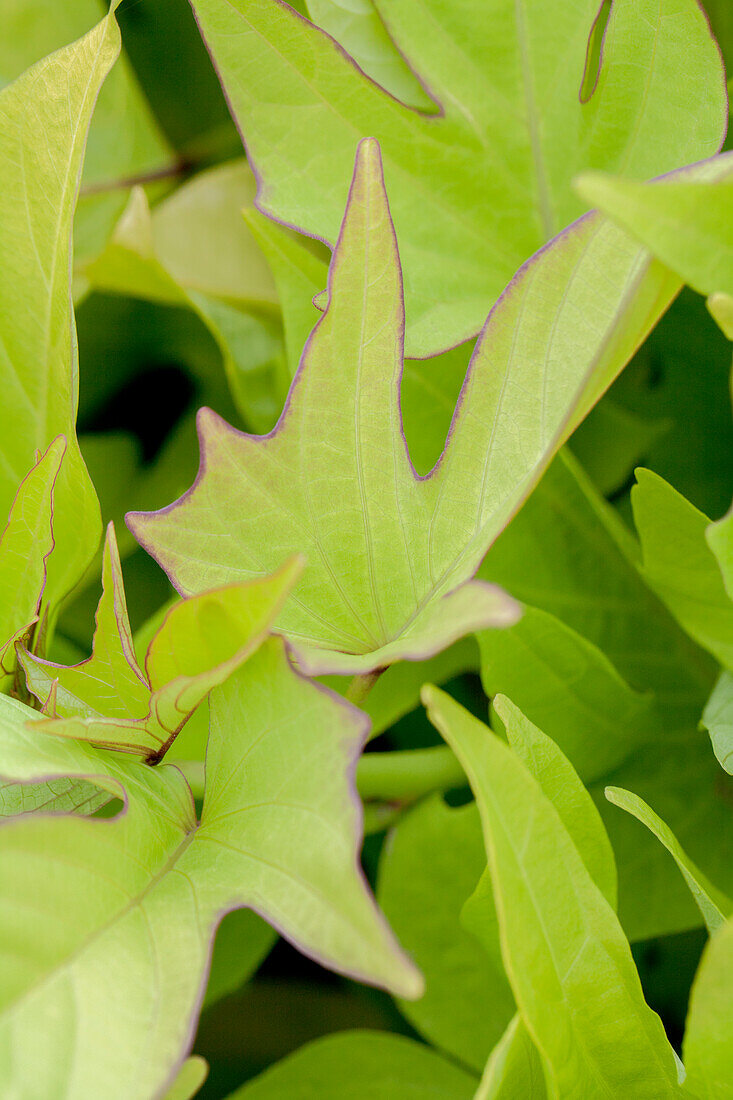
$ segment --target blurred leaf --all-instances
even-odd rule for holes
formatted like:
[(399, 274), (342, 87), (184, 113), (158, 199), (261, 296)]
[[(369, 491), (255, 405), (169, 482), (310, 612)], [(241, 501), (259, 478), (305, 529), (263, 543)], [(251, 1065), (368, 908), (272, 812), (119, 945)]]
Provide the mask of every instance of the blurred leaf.
[(197, 1055), (188, 1058), (184, 1061), (175, 1080), (163, 1096), (163, 1100), (189, 1100), (197, 1094), (204, 1083), (208, 1074), (208, 1065), (204, 1059)]
[(658, 1017), (646, 1005), (629, 947), (613, 911), (594, 884), (556, 810), (518, 758), (490, 730), (438, 689), (424, 688), (424, 701), (434, 722), (466, 768), (480, 810), (500, 926), (502, 954), (520, 1012), (545, 1057), (556, 1093), (563, 1097), (624, 1094), (656, 1100), (680, 1095), (674, 1055)]
[(345, 1032), (320, 1039), (301, 1048), (231, 1095), (229, 1100), (255, 1100), (286, 1097), (290, 1100), (376, 1100), (426, 1100), (433, 1097), (437, 1100), (471, 1100), (477, 1084), (476, 1079), (429, 1048), (404, 1037), (376, 1031)]
[(715, 932), (725, 920), (726, 916), (733, 910), (733, 904), (712, 885), (689, 858), (666, 823), (641, 799), (631, 792), (608, 786), (605, 793), (610, 802), (631, 814), (649, 829), (671, 854), (683, 875), (701, 912), (710, 933)]
[(703, 712), (702, 723), (709, 732), (714, 752), (720, 764), (729, 774), (733, 774), (733, 676), (727, 672), (722, 672)]
[(14, 409), (0, 441), (0, 515), (6, 514), (17, 487), (35, 460), (36, 449), (44, 450), (57, 435), (65, 435), (68, 449), (54, 492), (54, 536), (57, 549), (48, 565), (46, 600), (52, 607), (76, 583), (96, 549), (99, 538), (99, 506), (76, 441), (77, 373), (76, 345), (70, 307), (71, 226), (86, 137), (96, 95), (119, 52), (119, 33), (112, 13), (82, 39), (37, 64), (0, 93), (0, 190), (5, 197), (0, 207), (0, 271), (2, 275), (0, 309), (0, 382), (7, 407)]
[[(82, 182), (82, 192), (74, 220), (75, 264), (82, 265), (101, 251), (127, 200), (130, 179), (155, 175), (176, 168), (174, 155), (156, 123), (127, 58), (123, 55), (117, 62), (99, 94), (89, 132)], [(105, 5), (96, 0), (1, 0), (0, 11), (3, 34), (0, 43), (0, 86), (13, 79), (35, 62), (86, 33), (99, 19)]]
[(710, 940), (706, 948), (693, 985), (683, 1049), (683, 1057), (687, 1072), (686, 1089), (701, 1100), (728, 1100), (733, 1094), (733, 1054), (729, 1037), (733, 1031), (733, 1001), (730, 994), (733, 977), (733, 920), (728, 920)]
[(216, 932), (209, 975), (203, 1005), (205, 1009), (242, 986), (254, 973), (271, 949), (277, 938), (275, 930), (250, 909), (237, 909), (225, 915)]
[(514, 1011), (514, 1002), (500, 960), (497, 938), (493, 956), (489, 956), (476, 939), (460, 925), (460, 914), (466, 898), (472, 893), (486, 863), (475, 804), (451, 810), (439, 795), (434, 795), (404, 815), (389, 835), (379, 864), (378, 899), (396, 933), (422, 970), (427, 985), (422, 999), (399, 1005), (408, 1019), (429, 1041), (480, 1072), (493, 1045), (497, 1042)]
[(573, 434), (570, 448), (602, 495), (610, 496), (622, 489), (636, 466), (640, 464), (654, 445), (670, 428), (670, 422), (664, 419), (649, 420), (613, 401), (610, 395), (606, 395)]
[(687, 632), (726, 666), (733, 667), (733, 603), (725, 588), (718, 563), (706, 540), (709, 519), (661, 478), (649, 470), (637, 470), (637, 484), (631, 493), (634, 518), (641, 542), (643, 558), (641, 568), (644, 578)]
[[(261, 183), (259, 206), (264, 212), (332, 244), (336, 239), (354, 145), (361, 138), (374, 135), (382, 146), (406, 278), (409, 357), (432, 355), (476, 334), (488, 308), (523, 261), (583, 211), (568, 184), (579, 169), (593, 166), (643, 179), (715, 153), (725, 129), (725, 107), (720, 58), (702, 13), (692, 0), (637, 0), (614, 4), (605, 39), (603, 65), (595, 93), (585, 105), (579, 99), (589, 39), (599, 0), (569, 5), (493, 5), (490, 19), (480, 0), (440, 5), (410, 1), (377, 6), (392, 40), (442, 109), (438, 117), (408, 109), (370, 81), (327, 36), (273, 0), (194, 0), (194, 9)], [(487, 64), (488, 41), (502, 43), (494, 63)]]

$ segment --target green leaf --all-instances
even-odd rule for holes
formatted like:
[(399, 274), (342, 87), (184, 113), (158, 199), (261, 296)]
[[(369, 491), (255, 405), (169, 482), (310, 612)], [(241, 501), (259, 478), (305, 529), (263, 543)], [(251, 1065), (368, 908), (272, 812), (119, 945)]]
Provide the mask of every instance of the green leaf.
[(616, 909), (617, 895), (617, 877), (613, 851), (600, 817), (590, 796), (570, 763), (555, 743), (536, 726), (506, 697), (499, 695), (493, 699), (493, 707), (504, 725), (510, 746), (523, 762), (553, 805), (580, 854), (587, 871), (612, 908)]
[(224, 997), (240, 988), (254, 973), (271, 949), (277, 938), (276, 932), (251, 909), (238, 909), (227, 914), (217, 929), (203, 1006), (204, 1010)]
[(492, 1052), (487, 1064), (478, 1090), (473, 1100), (524, 1100), (531, 1097), (535, 1100), (543, 1100), (546, 1096), (545, 1077), (540, 1056), (519, 1014), (516, 1014), (509, 1023), (504, 1034)]
[(220, 348), (232, 395), (247, 423), (264, 430), (274, 424), (280, 405), (273, 390), (273, 363), (282, 352), (275, 321), (259, 314), (273, 311), (277, 301), (270, 271), (241, 216), (241, 211), (255, 192), (251, 173), (244, 162), (233, 162), (200, 174), (151, 211), (143, 188), (136, 187), (104, 253), (87, 268), (86, 277), (95, 289), (190, 308), (204, 323)]
[(366, 140), (359, 148), (351, 194), (329, 278), (329, 307), (309, 341), (284, 412), (274, 432), (260, 439), (235, 432), (208, 410), (200, 414), (202, 463), (196, 484), (178, 503), (154, 515), (131, 513), (128, 522), (139, 541), (162, 564), (180, 591), (188, 592), (262, 572), (271, 557), (295, 546), (308, 558), (304, 578), (278, 624), (308, 672), (366, 672), (402, 659), (423, 659), (464, 634), (485, 625), (507, 625), (516, 618), (515, 605), (499, 592), (468, 581), (486, 550), (533, 487), (555, 451), (618, 372), (674, 291), (667, 276), (606, 222), (590, 217), (553, 243), (524, 267), (490, 318), (473, 357), (443, 457), (428, 477), (418, 479), (406, 452), (398, 405), (403, 315), (399, 263), (383, 183), (378, 145)]
[(425, 995), (419, 1000), (400, 1004), (401, 1011), (426, 1039), (480, 1073), (494, 1043), (498, 1041), (515, 1008), (499, 955), (497, 936), (493, 955), (487, 954), (477, 939), (460, 924), (461, 909), (486, 865), (477, 811), (474, 804), (454, 809), (447, 806), (440, 795), (433, 795), (402, 816), (390, 833), (380, 860), (377, 897), (391, 925), (426, 977)]
[(517, 624), (502, 634), (500, 642), (486, 630), (478, 635), (484, 691), (491, 697), (499, 692), (510, 694), (533, 721), (541, 722), (587, 783), (606, 775), (631, 755), (637, 748), (658, 736), (660, 718), (651, 695), (637, 692), (622, 678), (602, 651), (555, 617), (536, 608), (528, 607)]
[(0, 93), (0, 191), (4, 197), (0, 212), (0, 384), (7, 407), (13, 409), (0, 441), (0, 514), (5, 514), (20, 481), (35, 460), (36, 450), (44, 450), (57, 435), (65, 435), (68, 450), (54, 490), (54, 536), (57, 549), (49, 562), (46, 599), (52, 607), (76, 583), (97, 548), (100, 532), (99, 507), (76, 441), (77, 371), (75, 332), (70, 312), (70, 241), (73, 213), (87, 132), (98, 92), (119, 51), (119, 33), (112, 13), (82, 39), (37, 64)]
[(687, 855), (666, 823), (641, 799), (631, 792), (615, 787), (607, 787), (605, 793), (608, 800), (634, 816), (651, 831), (671, 854), (683, 875), (701, 912), (710, 933), (714, 933), (733, 909), (733, 904), (713, 886)]
[(563, 1098), (605, 1094), (655, 1098), (679, 1096), (674, 1055), (658, 1017), (647, 1007), (627, 942), (613, 911), (593, 882), (557, 812), (520, 760), (490, 730), (438, 689), (424, 688), (424, 699), (431, 718), (463, 763), (479, 804), (500, 926), (502, 954), (520, 1012), (549, 1069), (555, 1093)]
[(153, 762), (161, 759), (185, 722), (211, 689), (228, 677), (260, 644), (280, 610), (301, 568), (297, 559), (285, 564), (275, 575), (216, 590), (174, 604), (148, 645), (144, 671), (139, 667), (133, 645), (113, 525), (109, 526), (105, 546), (102, 596), (99, 603), (91, 658), (76, 666), (64, 667), (23, 652), (19, 654), (29, 688), (52, 716), (46, 727), (57, 735), (88, 740), (102, 746), (141, 754)]
[(208, 1065), (202, 1057), (196, 1055), (186, 1059), (182, 1065), (175, 1080), (164, 1095), (163, 1100), (189, 1100), (197, 1094), (208, 1076)]
[(688, 182), (683, 177), (646, 184), (612, 178), (598, 174), (581, 175), (576, 187), (583, 198), (623, 226), (694, 289), (703, 294), (718, 292), (733, 295), (733, 155), (724, 154), (716, 159), (725, 174), (709, 182), (702, 181)]
[(719, 762), (728, 774), (733, 774), (733, 677), (730, 673), (722, 672), (703, 712), (702, 723), (709, 732), (714, 752)]
[(733, 971), (733, 920), (728, 920), (710, 940), (705, 949), (692, 989), (683, 1047), (683, 1057), (687, 1072), (686, 1089), (701, 1100), (728, 1100), (733, 1094), (733, 1056), (731, 1052), (730, 1036), (733, 1030), (733, 1004), (730, 994)]
[[(90, 128), (82, 182), (82, 191), (74, 219), (75, 261), (77, 268), (101, 250), (125, 204), (131, 178), (158, 174), (176, 166), (173, 153), (161, 132), (140, 89), (132, 66), (124, 55), (117, 62), (100, 93)], [(62, 5), (50, 0), (7, 0), (3, 5), (3, 36), (0, 45), (0, 86), (15, 78), (24, 70), (50, 53), (80, 37), (99, 19), (101, 5), (95, 0), (66, 0)]]
[(263, 212), (330, 243), (336, 240), (350, 162), (357, 140), (372, 135), (381, 142), (406, 276), (409, 356), (427, 356), (476, 334), (490, 305), (522, 261), (583, 211), (568, 183), (580, 169), (592, 167), (642, 179), (716, 153), (725, 128), (725, 100), (720, 58), (703, 15), (694, 0), (629, 0), (614, 5), (605, 38), (603, 64), (597, 88), (588, 103), (580, 102), (588, 39), (598, 7), (597, 0), (560, 5), (496, 4), (489, 17), (479, 0), (448, 4), (427, 0), (375, 5), (394, 43), (442, 108), (439, 117), (406, 108), (371, 81), (331, 39), (275, 0), (195, 0), (194, 9), (261, 183), (258, 204)]
[(46, 580), (47, 560), (54, 546), (52, 524), (54, 487), (65, 452), (65, 441), (60, 437), (53, 441), (21, 483), (9, 514), (7, 526), (0, 537), (0, 687), (5, 678), (13, 675), (15, 668), (15, 642), (23, 638), (38, 619)]
[(476, 1089), (476, 1079), (429, 1048), (405, 1037), (376, 1031), (355, 1031), (326, 1036), (301, 1048), (231, 1095), (229, 1100), (266, 1100), (287, 1097), (292, 1100), (382, 1100), (393, 1097), (408, 1100), (470, 1100)]
[[(399, 950), (355, 868), (360, 816), (350, 775), (365, 734), (363, 717), (347, 704), (298, 676), (289, 665), (281, 640), (272, 639), (212, 695), (207, 784), (201, 821), (197, 826), (191, 794), (177, 769), (164, 764), (153, 769), (136, 759), (49, 734), (23, 705), (0, 696), (1, 774), (18, 782), (38, 782), (60, 775), (92, 778), (96, 785), (126, 799), (126, 812), (111, 820), (25, 815), (0, 827), (0, 949), (4, 983), (0, 995), (0, 1083), (5, 1094), (89, 1098), (157, 1095), (186, 1051), (208, 963), (209, 944), (223, 912), (243, 906), (255, 909), (306, 953), (361, 980), (382, 984), (398, 995), (420, 995), (420, 976)], [(109, 1043), (110, 1004), (114, 1004), (114, 1043)]]
[(374, 0), (308, 0), (308, 12), (313, 23), (332, 36), (346, 51), (369, 77), (402, 102), (425, 111), (436, 110), (434, 104), (391, 40)]
[(687, 632), (726, 666), (733, 667), (733, 603), (725, 588), (718, 563), (706, 540), (706, 531), (711, 521), (661, 478), (651, 471), (637, 470), (637, 483), (631, 494), (634, 518), (641, 542), (643, 555), (642, 572), (645, 579)]
[(729, 597), (733, 600), (733, 507), (719, 520), (711, 524), (706, 530), (705, 535), (707, 542), (715, 557), (723, 577), (723, 581)]

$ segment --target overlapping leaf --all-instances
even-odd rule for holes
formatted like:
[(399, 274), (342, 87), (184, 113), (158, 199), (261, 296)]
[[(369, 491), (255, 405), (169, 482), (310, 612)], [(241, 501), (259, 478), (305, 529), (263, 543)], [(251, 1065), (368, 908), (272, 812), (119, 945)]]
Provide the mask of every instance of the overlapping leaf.
[(21, 483), (0, 541), (0, 686), (15, 670), (15, 642), (25, 636), (38, 618), (46, 580), (47, 560), (54, 546), (52, 524), (54, 487), (65, 452), (65, 441), (60, 437), (53, 441)]
[[(126, 801), (126, 811), (113, 820), (28, 815), (0, 825), (0, 913), (3, 986), (0, 995), (0, 1090), (17, 1097), (73, 1095), (78, 1100), (157, 1095), (185, 1054), (204, 983), (212, 934), (223, 912), (234, 907), (251, 906), (308, 953), (327, 964), (406, 996), (420, 994), (419, 976), (398, 949), (355, 868), (360, 815), (349, 776), (365, 735), (364, 720), (352, 707), (293, 673), (279, 639), (269, 641), (212, 696), (212, 727), (207, 764), (207, 787), (201, 821), (197, 826), (191, 794), (177, 768), (164, 764), (154, 769), (133, 758), (50, 734), (51, 723), (28, 723), (34, 712), (8, 699), (0, 699), (1, 775), (20, 783), (37, 783), (61, 776), (83, 778)], [(114, 1041), (109, 1041), (110, 1002), (115, 1004)]]
[(54, 536), (57, 550), (48, 566), (46, 599), (53, 606), (79, 578), (97, 548), (100, 531), (98, 503), (76, 441), (77, 371), (75, 331), (71, 314), (69, 277), (72, 221), (87, 132), (99, 90), (119, 51), (119, 33), (112, 13), (84, 38), (39, 62), (0, 93), (0, 302), (0, 384), (5, 408), (12, 409), (12, 416), (5, 418), (0, 443), (0, 515), (6, 515), (19, 483), (35, 460), (37, 450), (44, 450), (58, 434), (66, 436), (67, 453), (54, 489)]
[(278, 0), (195, 0), (193, 6), (261, 183), (258, 203), (263, 211), (326, 241), (335, 242), (354, 144), (370, 134), (381, 141), (406, 276), (409, 355), (427, 356), (476, 334), (491, 303), (522, 261), (583, 211), (568, 183), (579, 170), (592, 167), (643, 179), (716, 153), (725, 130), (725, 91), (720, 57), (702, 12), (692, 0), (624, 0), (614, 4), (605, 36), (602, 63), (595, 91), (587, 102), (580, 102), (589, 36), (599, 7), (596, 0), (551, 5), (499, 2), (487, 9), (479, 0), (393, 0), (375, 6), (396, 46), (439, 104), (437, 116), (409, 109), (367, 78), (337, 44)]
[(594, 883), (557, 811), (524, 765), (490, 730), (438, 689), (427, 687), (423, 692), (430, 717), (453, 748), (466, 769), (480, 809), (499, 922), (503, 958), (520, 1012), (547, 1065), (555, 1094), (566, 1098), (616, 1094), (659, 1099), (680, 1095), (674, 1053), (665, 1036), (660, 1019), (647, 1007), (629, 948), (613, 910)]
[[(175, 158), (154, 119), (127, 58), (123, 55), (116, 64), (100, 93), (91, 125), (82, 181), (82, 192), (74, 219), (75, 263), (77, 269), (100, 251), (125, 204), (131, 178), (149, 175), (153, 177), (175, 167)], [(4, 0), (2, 7), (3, 36), (0, 42), (0, 85), (7, 83), (35, 62), (84, 34), (99, 18), (101, 5), (95, 0), (66, 0), (61, 4), (48, 0)]]
[(404, 658), (421, 659), (481, 624), (508, 624), (516, 613), (503, 595), (469, 580), (486, 550), (534, 486), (556, 449), (606, 388), (674, 295), (677, 281), (604, 220), (588, 216), (526, 264), (491, 315), (474, 354), (444, 454), (429, 476), (418, 479), (410, 463), (401, 429), (398, 388), (402, 364), (403, 309), (398, 258), (382, 178), (378, 145), (370, 140), (360, 145), (349, 204), (330, 272), (328, 309), (308, 342), (284, 412), (274, 432), (260, 439), (235, 432), (207, 410), (200, 414), (202, 458), (198, 481), (179, 502), (155, 515), (132, 514), (128, 521), (139, 540), (164, 566), (180, 591), (188, 593), (266, 571), (272, 557), (297, 550), (307, 556), (307, 571), (277, 626), (296, 646), (300, 661), (311, 671), (365, 672)]
[(705, 949), (692, 989), (683, 1048), (684, 1063), (687, 1070), (686, 1086), (691, 1094), (703, 1100), (729, 1100), (733, 1093), (733, 1055), (731, 1051), (730, 1037), (733, 1026), (733, 1003), (730, 996), (731, 980), (733, 973), (733, 920), (728, 920), (711, 939)]
[(64, 667), (22, 651), (20, 657), (29, 687), (53, 719), (46, 728), (59, 735), (88, 740), (98, 745), (143, 755), (155, 761), (163, 756), (187, 719), (212, 688), (221, 683), (258, 647), (283, 604), (301, 568), (295, 559), (270, 577), (207, 592), (172, 606), (148, 645), (144, 672), (139, 666), (134, 651), (114, 530), (110, 523), (105, 544), (102, 597), (98, 606), (92, 656), (78, 666)]
[(709, 731), (714, 752), (721, 765), (729, 774), (733, 774), (733, 674), (723, 671), (703, 712), (702, 723)]

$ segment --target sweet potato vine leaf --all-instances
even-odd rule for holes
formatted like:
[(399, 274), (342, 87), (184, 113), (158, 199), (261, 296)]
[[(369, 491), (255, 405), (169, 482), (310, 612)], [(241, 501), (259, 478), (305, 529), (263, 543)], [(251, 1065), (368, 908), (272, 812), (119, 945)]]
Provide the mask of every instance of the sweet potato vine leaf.
[[(29, 814), (0, 824), (0, 952), (0, 1090), (2, 1095), (124, 1099), (160, 1094), (186, 1053), (204, 986), (212, 937), (222, 915), (231, 908), (252, 907), (302, 950), (331, 967), (404, 996), (419, 996), (421, 979), (396, 944), (366, 888), (356, 861), (361, 817), (352, 772), (366, 734), (366, 718), (348, 704), (293, 672), (281, 639), (269, 639), (225, 684), (213, 690), (205, 793), (201, 821), (197, 824), (190, 792), (178, 769), (165, 763), (153, 769), (136, 758), (49, 734), (50, 726), (13, 699), (0, 698), (1, 775), (18, 783), (37, 783), (61, 776), (82, 778), (125, 799), (125, 811), (112, 820)], [(108, 1042), (109, 999), (116, 1003), (114, 1043)]]
[(112, 12), (82, 39), (39, 62), (0, 93), (0, 297), (0, 381), (5, 405), (14, 415), (4, 418), (0, 446), (0, 515), (6, 515), (19, 483), (36, 459), (36, 450), (44, 450), (60, 433), (66, 437), (67, 451), (54, 489), (54, 534), (57, 549), (48, 564), (46, 599), (52, 606), (77, 582), (96, 550), (100, 534), (99, 505), (76, 441), (77, 371), (76, 339), (70, 301), (70, 271), (72, 222), (87, 133), (97, 94), (119, 51), (119, 33)]
[(680, 1095), (674, 1053), (665, 1036), (661, 1021), (646, 1005), (631, 953), (614, 911), (593, 880), (558, 811), (525, 765), (497, 736), (443, 692), (431, 687), (423, 689), (429, 716), (461, 760), (473, 788), (480, 811), (500, 931), (502, 955), (522, 1019), (546, 1063), (554, 1095), (570, 1098), (598, 1095), (630, 1095), (656, 1100)]
[(631, 792), (615, 787), (607, 787), (605, 793), (610, 802), (632, 814), (656, 836), (673, 857), (686, 881), (710, 932), (715, 932), (733, 910), (733, 903), (711, 884), (682, 848), (677, 839), (663, 820), (640, 798)]
[(733, 1001), (730, 994), (733, 971), (733, 919), (729, 919), (710, 940), (706, 946), (692, 988), (683, 1047), (683, 1057), (687, 1072), (686, 1086), (691, 1094), (703, 1100), (729, 1100), (733, 1093), (733, 1053), (730, 1040), (733, 1029)]
[(272, 434), (259, 438), (236, 432), (209, 410), (200, 412), (201, 464), (195, 486), (176, 503), (158, 513), (131, 513), (127, 521), (139, 541), (162, 564), (180, 592), (189, 593), (267, 572), (288, 553), (302, 552), (308, 561), (304, 576), (278, 622), (308, 672), (363, 672), (403, 659), (422, 659), (480, 625), (507, 625), (516, 619), (516, 606), (495, 588), (470, 580), (485, 552), (536, 483), (553, 454), (622, 367), (677, 290), (677, 280), (604, 219), (585, 217), (526, 264), (492, 312), (475, 350), (443, 456), (427, 477), (417, 477), (407, 453), (400, 417), (399, 385), (402, 368), (404, 313), (400, 265), (384, 187), (378, 143), (371, 139), (360, 143), (349, 201), (329, 274), (328, 308), (308, 341), (284, 411)]
[(103, 591), (97, 610), (92, 657), (78, 665), (66, 667), (39, 658), (23, 649), (19, 654), (28, 685), (51, 717), (45, 729), (63, 736), (87, 740), (101, 746), (142, 754), (152, 761), (160, 760), (188, 718), (213, 687), (221, 683), (259, 646), (302, 569), (299, 560), (292, 560), (271, 576), (212, 590), (173, 605), (147, 647), (144, 671), (139, 667), (133, 645), (113, 524), (108, 525), (103, 564)]
[(335, 242), (353, 145), (371, 134), (381, 142), (406, 275), (409, 356), (426, 357), (476, 334), (488, 309), (521, 262), (583, 211), (568, 183), (582, 168), (598, 168), (641, 180), (716, 153), (725, 131), (726, 101), (721, 58), (699, 5), (691, 0), (616, 0), (607, 26), (599, 81), (588, 103), (579, 102), (589, 39), (599, 0), (547, 5), (502, 0), (487, 11), (481, 0), (392, 0), (375, 4), (394, 43), (438, 103), (440, 112), (425, 114), (404, 105), (366, 77), (337, 43), (278, 0), (193, 0), (193, 6), (261, 184), (258, 204), (264, 212), (328, 242)]
[(7, 686), (7, 678), (13, 675), (15, 668), (15, 642), (27, 635), (39, 616), (46, 579), (46, 563), (54, 545), (52, 523), (54, 487), (65, 452), (65, 441), (60, 437), (53, 441), (21, 483), (10, 511), (7, 525), (0, 539), (0, 687)]

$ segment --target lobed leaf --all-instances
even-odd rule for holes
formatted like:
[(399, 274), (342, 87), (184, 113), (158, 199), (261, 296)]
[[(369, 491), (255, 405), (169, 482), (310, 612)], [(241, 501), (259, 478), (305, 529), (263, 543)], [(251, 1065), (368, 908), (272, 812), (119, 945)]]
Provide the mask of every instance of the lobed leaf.
[(147, 646), (144, 673), (137, 663), (128, 617), (121, 568), (113, 526), (109, 524), (105, 546), (102, 595), (97, 611), (92, 656), (78, 665), (66, 667), (38, 658), (26, 650), (18, 652), (29, 688), (51, 716), (45, 728), (61, 736), (83, 739), (110, 748), (141, 754), (153, 762), (161, 759), (188, 718), (213, 687), (223, 682), (260, 645), (301, 569), (295, 558), (270, 577), (210, 591), (176, 604), (169, 610)]
[(202, 457), (197, 483), (180, 501), (156, 514), (131, 513), (127, 521), (138, 539), (165, 568), (180, 591), (188, 593), (263, 572), (273, 558), (296, 548), (308, 558), (304, 576), (277, 626), (295, 647), (302, 666), (311, 673), (371, 671), (401, 659), (423, 659), (467, 632), (486, 625), (508, 625), (516, 618), (516, 606), (495, 590), (469, 580), (487, 549), (536, 483), (555, 451), (614, 377), (675, 292), (671, 279), (618, 231), (594, 217), (584, 219), (526, 264), (492, 313), (473, 356), (444, 454), (428, 477), (417, 478), (405, 448), (398, 397), (404, 317), (398, 256), (384, 189), (378, 144), (367, 140), (359, 148), (350, 199), (330, 271), (328, 308), (309, 340), (282, 417), (270, 435), (259, 438), (236, 432), (206, 409), (199, 415)]
[[(212, 936), (224, 911), (243, 906), (253, 907), (308, 953), (363, 980), (382, 983), (398, 995), (419, 995), (420, 977), (397, 947), (356, 869), (360, 820), (350, 775), (364, 736), (364, 720), (349, 705), (298, 676), (289, 665), (281, 641), (267, 642), (212, 698), (212, 722), (203, 813), (198, 826), (189, 789), (176, 767), (151, 768), (136, 759), (50, 734), (49, 723), (27, 722), (33, 711), (0, 697), (1, 774), (16, 781), (41, 782), (60, 774), (85, 778), (125, 800), (125, 812), (111, 820), (29, 815), (0, 825), (2, 991), (0, 995), (0, 1085), (8, 1094), (116, 1098), (155, 1095), (165, 1086), (183, 1058), (204, 986)], [(108, 1042), (109, 998), (125, 1009), (115, 1012), (115, 1042)]]
[(382, 146), (406, 275), (409, 355), (425, 357), (474, 336), (489, 305), (522, 262), (583, 211), (568, 183), (580, 169), (592, 167), (643, 179), (715, 153), (725, 130), (725, 95), (720, 56), (703, 15), (694, 0), (626, 0), (614, 4), (606, 32), (600, 78), (588, 103), (579, 100), (589, 38), (598, 9), (598, 0), (544, 6), (500, 0), (488, 13), (478, 0), (401, 0), (374, 4), (393, 42), (441, 108), (438, 116), (409, 109), (367, 78), (337, 43), (278, 0), (194, 0), (193, 7), (261, 185), (257, 202), (263, 212), (330, 243), (336, 240), (350, 158), (356, 141), (373, 134)]

